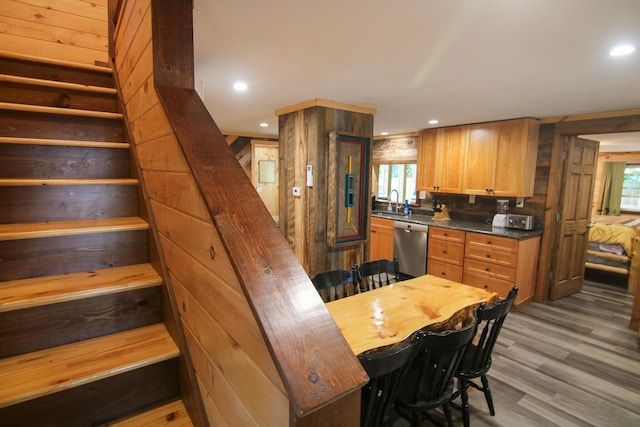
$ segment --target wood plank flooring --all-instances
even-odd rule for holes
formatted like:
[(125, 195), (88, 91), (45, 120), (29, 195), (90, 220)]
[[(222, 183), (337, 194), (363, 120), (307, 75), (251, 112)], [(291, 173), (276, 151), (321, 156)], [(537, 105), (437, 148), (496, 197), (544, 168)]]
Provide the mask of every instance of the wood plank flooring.
[[(610, 427), (640, 426), (640, 350), (636, 345), (636, 332), (628, 328), (634, 296), (626, 294), (626, 284), (613, 278), (599, 277), (601, 283), (586, 281), (582, 292), (547, 304), (531, 304), (519, 312), (509, 314), (494, 351), (493, 365), (488, 375), (497, 413), (495, 417), (490, 416), (482, 393), (476, 391), (470, 392), (471, 422), (472, 427), (493, 426), (597, 426)], [(461, 414), (453, 409), (454, 423), (462, 426)], [(410, 424), (404, 420), (396, 420), (393, 427), (405, 427)], [(443, 421), (441, 411), (433, 411), (434, 417)], [(425, 421), (424, 426), (432, 425)]]

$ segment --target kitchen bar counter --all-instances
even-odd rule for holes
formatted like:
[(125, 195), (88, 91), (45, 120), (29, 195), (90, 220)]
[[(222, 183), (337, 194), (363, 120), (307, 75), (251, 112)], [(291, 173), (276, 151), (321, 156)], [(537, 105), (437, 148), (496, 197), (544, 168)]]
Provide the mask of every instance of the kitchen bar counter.
[(413, 214), (407, 218), (400, 214), (391, 213), (386, 211), (374, 210), (371, 216), (399, 221), (439, 227), (472, 232), (501, 236), (519, 240), (523, 240), (538, 236), (542, 234), (542, 230), (536, 229), (528, 231), (504, 228), (494, 228), (489, 224), (478, 222), (451, 219), (449, 220), (434, 220), (433, 216), (420, 214)]

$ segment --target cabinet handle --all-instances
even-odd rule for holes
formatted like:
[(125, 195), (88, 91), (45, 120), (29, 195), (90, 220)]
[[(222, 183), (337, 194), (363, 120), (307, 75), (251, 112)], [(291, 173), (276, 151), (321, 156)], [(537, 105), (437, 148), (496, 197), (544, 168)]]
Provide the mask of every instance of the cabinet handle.
[(484, 286), (483, 284), (484, 289), (488, 289), (489, 286), (485, 284)]
[(490, 254), (486, 254), (486, 258), (491, 258), (491, 255)]
[(441, 273), (442, 276), (446, 276), (446, 274), (444, 271), (442, 272)]
[(377, 233), (377, 231), (372, 229), (371, 232), (372, 233)]
[(446, 252), (448, 251), (444, 250), (443, 249), (442, 254), (446, 255), (448, 253)]
[(491, 268), (487, 267), (486, 266), (485, 271), (489, 272), (491, 270), (489, 269)]
[(487, 243), (487, 244), (491, 245), (489, 244), (492, 244), (492, 241), (488, 240)]

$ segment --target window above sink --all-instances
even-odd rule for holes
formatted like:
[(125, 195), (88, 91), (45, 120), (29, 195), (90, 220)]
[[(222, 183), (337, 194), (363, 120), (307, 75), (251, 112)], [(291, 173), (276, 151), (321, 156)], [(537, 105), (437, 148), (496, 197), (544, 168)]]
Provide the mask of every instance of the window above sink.
[[(417, 201), (416, 185), (417, 167), (416, 163), (381, 163), (376, 166), (377, 180), (377, 189), (376, 196), (377, 200), (396, 202), (396, 196), (391, 194), (392, 190), (397, 190), (398, 194), (398, 203), (403, 204), (405, 199), (414, 205)], [(389, 200), (390, 194), (392, 199)]]

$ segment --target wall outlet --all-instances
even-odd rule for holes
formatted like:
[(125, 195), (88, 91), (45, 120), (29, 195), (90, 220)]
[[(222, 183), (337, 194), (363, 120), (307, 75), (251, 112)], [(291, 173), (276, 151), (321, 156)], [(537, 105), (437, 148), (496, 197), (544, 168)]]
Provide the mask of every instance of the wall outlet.
[(293, 196), (294, 196), (298, 197), (301, 196), (301, 188), (299, 187), (293, 187)]
[(516, 200), (515, 207), (520, 208), (524, 208), (524, 197), (517, 197)]
[(471, 204), (475, 204), (476, 200), (476, 195), (472, 195), (474, 194), (470, 195), (469, 196), (469, 203)]

